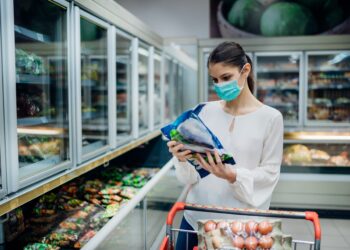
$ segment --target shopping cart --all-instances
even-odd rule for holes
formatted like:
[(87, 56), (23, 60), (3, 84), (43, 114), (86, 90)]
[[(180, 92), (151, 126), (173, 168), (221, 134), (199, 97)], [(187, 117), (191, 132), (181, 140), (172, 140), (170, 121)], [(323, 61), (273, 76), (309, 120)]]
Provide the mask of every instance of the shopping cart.
[[(182, 210), (189, 210), (206, 212), (219, 213), (241, 215), (255, 216), (264, 217), (276, 217), (280, 218), (301, 219), (305, 219), (313, 222), (314, 230), (314, 241), (293, 240), (293, 246), (294, 250), (297, 249), (297, 245), (301, 244), (308, 245), (310, 250), (320, 250), (321, 236), (321, 231), (319, 219), (317, 213), (312, 211), (301, 212), (287, 211), (269, 210), (247, 209), (229, 208), (214, 206), (207, 206), (195, 204), (191, 204), (180, 202), (176, 202), (168, 214), (166, 224), (166, 235), (161, 244), (160, 250), (171, 250), (175, 249), (175, 232), (182, 232), (187, 234), (187, 239), (186, 246), (188, 242), (188, 234), (197, 234), (197, 231), (193, 231), (178, 229), (173, 228), (172, 224), (176, 213)], [(193, 250), (197, 250), (196, 246)]]

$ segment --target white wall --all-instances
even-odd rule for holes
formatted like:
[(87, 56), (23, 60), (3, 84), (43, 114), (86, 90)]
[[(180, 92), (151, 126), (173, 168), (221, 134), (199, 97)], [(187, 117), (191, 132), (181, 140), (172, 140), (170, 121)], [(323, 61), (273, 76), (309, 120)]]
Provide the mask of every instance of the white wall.
[(123, 6), (146, 24), (157, 33), (163, 37), (184, 37), (209, 38), (209, 0), (116, 0), (117, 3)]

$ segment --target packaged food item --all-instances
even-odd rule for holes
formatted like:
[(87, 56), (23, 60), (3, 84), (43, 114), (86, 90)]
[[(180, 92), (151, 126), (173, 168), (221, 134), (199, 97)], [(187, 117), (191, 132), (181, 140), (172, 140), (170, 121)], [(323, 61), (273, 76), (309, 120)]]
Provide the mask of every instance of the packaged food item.
[(200, 249), (214, 250), (215, 249), (225, 249), (266, 250), (270, 249), (279, 250), (284, 250), (283, 244), (285, 244), (287, 250), (290, 245), (291, 248), (291, 237), (283, 235), (281, 228), (281, 220), (263, 220), (239, 220), (229, 221), (222, 220), (214, 221), (216, 220), (198, 221), (198, 237), (199, 241), (198, 245)]
[(63, 221), (59, 224), (59, 228), (64, 229), (77, 230), (82, 231), (86, 226), (86, 222), (83, 218), (69, 217)]
[(90, 230), (88, 231), (74, 244), (74, 248), (80, 249), (81, 248), (92, 238), (95, 236), (96, 232), (94, 230)]
[(120, 193), (121, 192), (121, 188), (117, 187), (109, 187), (111, 188), (106, 188), (101, 190), (99, 193), (101, 195), (116, 195)]
[(9, 217), (7, 221), (4, 224), (4, 228), (6, 241), (11, 241), (18, 237), (21, 233), (23, 233), (25, 229), (23, 212), (21, 208), (17, 208), (9, 213)]
[(48, 235), (48, 236), (44, 238), (44, 242), (48, 244), (56, 245), (60, 247), (68, 247), (73, 246), (76, 241), (78, 240), (79, 236), (80, 233), (74, 230), (60, 229), (58, 229), (56, 230)]
[(73, 198), (66, 196), (61, 196), (59, 199), (59, 203), (58, 208), (65, 211), (71, 211), (77, 209), (84, 204), (84, 201), (74, 198)]
[(120, 205), (118, 204), (111, 204), (113, 205), (108, 205), (106, 208), (106, 210), (102, 217), (105, 218), (109, 218), (114, 216), (119, 210), (120, 209)]
[(102, 177), (107, 180), (115, 182), (121, 182), (123, 178), (126, 174), (130, 173), (132, 171), (128, 168), (124, 167), (120, 167), (116, 168), (114, 167), (110, 167), (105, 169), (101, 172)]
[(139, 189), (131, 187), (122, 187), (122, 190), (119, 195), (123, 197), (128, 199), (132, 199), (137, 193)]
[(29, 244), (24, 247), (24, 250), (57, 250), (61, 249), (59, 247), (44, 243), (31, 243), (33, 244)]
[(89, 227), (94, 230), (98, 231), (100, 229), (108, 222), (109, 218), (105, 217), (104, 218), (105, 211), (101, 211), (97, 213), (92, 217), (91, 218), (89, 223)]
[[(223, 147), (221, 143), (218, 139), (209, 129), (200, 118), (198, 115), (202, 109), (206, 104), (199, 104), (194, 110), (190, 110), (185, 112), (178, 117), (174, 122), (166, 126), (161, 129), (162, 133), (167, 140), (171, 140), (176, 141), (184, 145), (184, 150), (189, 150), (193, 152), (202, 154), (205, 160), (207, 160), (206, 152), (208, 151), (212, 153), (216, 150), (219, 154), (223, 163), (234, 165), (235, 162), (231, 154), (228, 153)], [(199, 173), (202, 178), (208, 175), (210, 173), (202, 168), (196, 158), (195, 154), (193, 156), (189, 161), (196, 169)]]

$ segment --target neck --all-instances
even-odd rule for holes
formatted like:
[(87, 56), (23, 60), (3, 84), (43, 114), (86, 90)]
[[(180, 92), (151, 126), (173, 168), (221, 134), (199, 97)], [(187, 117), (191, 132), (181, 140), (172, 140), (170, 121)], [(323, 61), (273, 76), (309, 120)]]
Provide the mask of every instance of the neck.
[(252, 94), (247, 85), (243, 88), (243, 89), (240, 95), (234, 100), (225, 102), (225, 107), (229, 112), (234, 114), (238, 114), (240, 110), (256, 105), (256, 102), (258, 102), (253, 94)]

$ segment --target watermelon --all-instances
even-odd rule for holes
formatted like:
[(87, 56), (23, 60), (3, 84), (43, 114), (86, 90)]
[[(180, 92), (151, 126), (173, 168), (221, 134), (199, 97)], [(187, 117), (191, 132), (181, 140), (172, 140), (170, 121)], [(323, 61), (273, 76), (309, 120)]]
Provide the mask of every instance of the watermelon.
[(260, 32), (260, 19), (263, 12), (263, 7), (260, 3), (255, 0), (237, 0), (233, 5), (231, 9), (228, 14), (228, 21), (233, 25), (244, 30), (252, 33), (259, 34)]
[(317, 28), (318, 26), (312, 12), (308, 9), (296, 3), (288, 2), (280, 2), (270, 5), (264, 12), (261, 18), (261, 26), (260, 24), (261, 33), (265, 36), (288, 36), (307, 35), (316, 33), (318, 29)]

